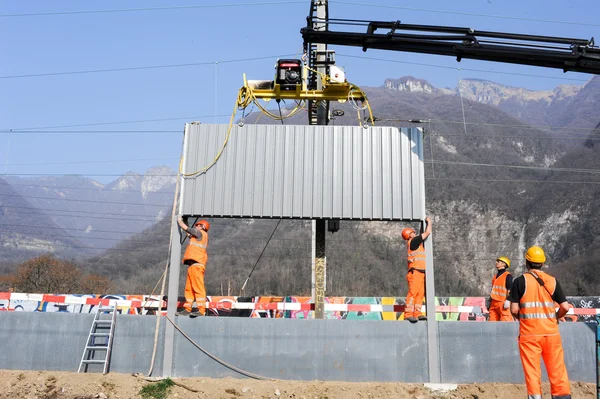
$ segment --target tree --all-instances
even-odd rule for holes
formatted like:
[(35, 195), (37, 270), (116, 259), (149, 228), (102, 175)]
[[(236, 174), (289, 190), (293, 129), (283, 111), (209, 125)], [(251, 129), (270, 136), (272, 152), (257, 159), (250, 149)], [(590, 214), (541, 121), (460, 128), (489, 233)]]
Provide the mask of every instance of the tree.
[(75, 263), (58, 259), (49, 253), (29, 260), (21, 264), (10, 278), (13, 291), (33, 293), (62, 293), (66, 294), (85, 293), (105, 293), (110, 287), (110, 283), (106, 278), (95, 275), (85, 275)]

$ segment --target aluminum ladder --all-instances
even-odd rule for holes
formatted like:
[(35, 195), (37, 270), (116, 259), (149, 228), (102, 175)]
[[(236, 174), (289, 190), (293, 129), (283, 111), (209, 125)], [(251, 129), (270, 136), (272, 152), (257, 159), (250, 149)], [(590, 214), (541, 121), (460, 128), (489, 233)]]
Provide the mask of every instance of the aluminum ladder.
[(99, 305), (96, 312), (85, 346), (79, 366), (78, 372), (87, 372), (89, 364), (103, 365), (103, 375), (108, 372), (116, 318), (116, 305), (106, 306)]

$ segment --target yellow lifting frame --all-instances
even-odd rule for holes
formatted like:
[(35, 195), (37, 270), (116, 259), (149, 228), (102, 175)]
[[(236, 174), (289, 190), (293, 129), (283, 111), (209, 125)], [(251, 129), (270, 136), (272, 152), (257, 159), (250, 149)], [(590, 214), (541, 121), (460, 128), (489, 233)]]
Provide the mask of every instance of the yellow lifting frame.
[[(301, 100), (324, 101), (335, 101), (344, 102), (350, 99), (357, 101), (365, 101), (367, 97), (363, 91), (356, 86), (347, 82), (339, 83), (330, 83), (324, 85), (322, 90), (308, 90), (300, 85), (296, 85), (295, 90), (282, 90), (281, 85), (274, 83), (273, 89), (259, 89), (251, 88), (252, 95), (258, 99), (269, 100), (273, 99), (278, 100)], [(245, 73), (244, 75), (244, 87), (249, 88)]]

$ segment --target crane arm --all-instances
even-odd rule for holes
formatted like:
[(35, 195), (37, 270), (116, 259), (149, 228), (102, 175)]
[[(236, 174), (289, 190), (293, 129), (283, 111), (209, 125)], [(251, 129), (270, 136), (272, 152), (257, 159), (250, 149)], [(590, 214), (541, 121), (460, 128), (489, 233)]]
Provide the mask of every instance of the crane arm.
[[(455, 56), (459, 63), (463, 58), (561, 69), (566, 71), (600, 74), (600, 48), (594, 45), (594, 40), (555, 37), (484, 31), (479, 31), (468, 28), (425, 25), (403, 24), (399, 21), (391, 22), (338, 19), (328, 19), (327, 25), (366, 26), (366, 33), (347, 31), (317, 30), (313, 28), (316, 19), (308, 17), (308, 27), (300, 29), (305, 43), (320, 43), (362, 47), (363, 51), (375, 49)], [(377, 30), (387, 32), (377, 34)]]

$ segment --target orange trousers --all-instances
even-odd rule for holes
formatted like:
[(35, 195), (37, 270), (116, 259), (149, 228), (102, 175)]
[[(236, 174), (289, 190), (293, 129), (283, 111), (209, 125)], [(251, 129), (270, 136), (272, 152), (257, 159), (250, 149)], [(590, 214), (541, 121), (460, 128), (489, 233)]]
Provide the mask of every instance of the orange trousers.
[(560, 334), (546, 336), (519, 336), (519, 347), (521, 360), (525, 376), (525, 380), (529, 397), (542, 399), (541, 378), (541, 371), (540, 356), (544, 360), (551, 388), (551, 394), (553, 399), (571, 399), (569, 382), (566, 368), (564, 362), (564, 357), (562, 343)]
[(510, 312), (510, 309), (503, 309), (504, 301), (492, 300), (490, 305), (489, 312), (489, 317), (488, 321), (514, 321), (513, 317)]
[(404, 315), (405, 320), (410, 317), (418, 318), (421, 314), (422, 305), (425, 294), (425, 274), (417, 271), (412, 271), (407, 274), (408, 289), (408, 293), (406, 297), (406, 305)]
[(188, 266), (186, 284), (184, 294), (186, 302), (185, 301), (184, 307), (186, 311), (191, 312), (193, 303), (196, 302), (200, 314), (205, 316), (206, 310), (205, 306), (206, 298), (206, 291), (204, 282), (205, 266), (199, 263), (196, 263)]

